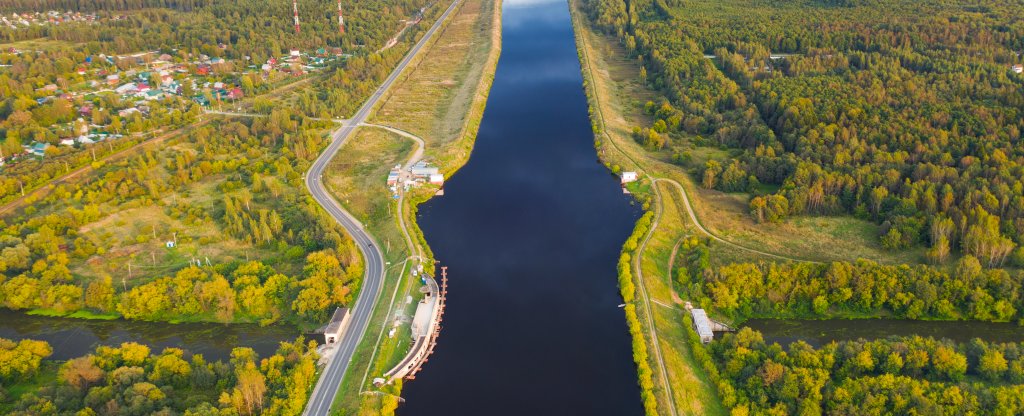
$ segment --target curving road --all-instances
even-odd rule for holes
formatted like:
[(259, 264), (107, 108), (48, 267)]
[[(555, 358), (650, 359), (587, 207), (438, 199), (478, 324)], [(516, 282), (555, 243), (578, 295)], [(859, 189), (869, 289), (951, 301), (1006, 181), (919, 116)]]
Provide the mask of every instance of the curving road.
[(397, 79), (413, 58), (429, 40), (462, 0), (455, 0), (419, 41), (412, 48), (390, 75), (347, 123), (333, 133), (331, 143), (312, 165), (305, 178), (306, 185), (313, 197), (334, 219), (348, 231), (364, 255), (366, 266), (366, 273), (359, 296), (351, 309), (352, 317), (347, 329), (336, 347), (336, 352), (322, 373), (303, 414), (313, 416), (329, 414), (343, 378), (348, 369), (354, 353), (367, 328), (384, 280), (384, 263), (382, 254), (373, 239), (358, 221), (342, 208), (335, 199), (328, 194), (322, 182), (323, 173), (334, 156), (357, 127), (367, 119), (377, 102)]

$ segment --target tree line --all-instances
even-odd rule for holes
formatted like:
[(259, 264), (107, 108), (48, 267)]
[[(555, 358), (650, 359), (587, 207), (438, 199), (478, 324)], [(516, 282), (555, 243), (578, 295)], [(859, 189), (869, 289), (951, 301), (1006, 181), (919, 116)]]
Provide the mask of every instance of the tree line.
[[(225, 415), (300, 415), (311, 389), (318, 358), (313, 341), (307, 346), (299, 339), (294, 342), (283, 342), (273, 355), (261, 358), (252, 349), (244, 347), (234, 348), (228, 361), (207, 362), (201, 354), (189, 355), (179, 348), (166, 348), (158, 354), (145, 345), (129, 342), (116, 347), (99, 346), (93, 353), (61, 363), (55, 374), (49, 374), (42, 386), (20, 386), (24, 379), (5, 379), (5, 386), (29, 390), (15, 400), (8, 415), (179, 415), (202, 416)], [(24, 364), (37, 363), (39, 355), (48, 356), (50, 345), (41, 341), (20, 341), (33, 344), (37, 349)], [(0, 339), (0, 354), (13, 342)]]
[(744, 327), (738, 333), (728, 334), (711, 344), (710, 353), (702, 362), (716, 382), (723, 402), (735, 415), (758, 414), (975, 414), (982, 415), (1017, 414), (1024, 411), (1024, 343), (989, 343), (978, 339), (962, 344), (919, 337), (895, 337), (872, 341), (864, 340), (833, 342), (816, 349), (800, 340), (787, 347), (765, 342), (759, 332)]
[(752, 317), (822, 317), (850, 315), (891, 315), (899, 318), (957, 320), (1011, 321), (1024, 319), (1024, 300), (1021, 283), (1024, 279), (1020, 271), (1013, 272), (1003, 269), (987, 269), (974, 257), (964, 256), (951, 271), (924, 265), (885, 265), (865, 260), (822, 264), (761, 262), (757, 263), (735, 263), (712, 267), (705, 243), (693, 237), (680, 244), (678, 267), (674, 272), (676, 285), (692, 298), (718, 312), (740, 320)]

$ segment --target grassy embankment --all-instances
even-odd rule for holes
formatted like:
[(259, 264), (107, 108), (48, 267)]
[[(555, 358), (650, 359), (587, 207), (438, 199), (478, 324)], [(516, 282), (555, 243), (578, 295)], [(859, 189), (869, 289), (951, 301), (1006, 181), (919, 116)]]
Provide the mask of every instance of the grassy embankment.
[[(358, 130), (330, 166), (327, 177), (327, 187), (348, 210), (367, 226), (385, 252), (386, 261), (390, 263), (381, 297), (372, 317), (368, 330), (358, 348), (335, 407), (342, 414), (368, 414), (387, 413), (396, 404), (392, 395), (400, 392), (400, 385), (387, 387), (383, 394), (358, 394), (372, 388), (370, 381), (395, 365), (405, 354), (411, 342), (408, 321), (415, 309), (419, 282), (406, 274), (415, 262), (404, 263), (409, 256), (422, 252), (427, 259), (423, 266), (430, 272), (432, 256), (415, 221), (416, 205), (435, 195), (436, 187), (427, 186), (409, 192), (400, 200), (393, 199), (384, 182), (388, 170), (396, 164), (405, 164), (415, 151), (416, 145), (412, 140), (378, 128), (364, 127)], [(389, 126), (412, 133), (425, 141), (424, 160), (436, 165), (448, 177), (467, 161), (475, 139), (500, 52), (500, 2), (489, 0), (471, 0), (462, 4), (398, 80), (379, 105), (369, 122)], [(407, 318), (392, 338), (386, 334), (399, 313)], [(397, 215), (402, 216), (414, 248), (409, 248)], [(405, 303), (406, 295), (414, 296), (414, 302)]]
[[(573, 12), (590, 109), (597, 137), (595, 143), (602, 160), (613, 170), (636, 170), (648, 176), (676, 181), (685, 189), (700, 224), (715, 235), (739, 246), (711, 242), (713, 264), (772, 259), (767, 253), (800, 260), (825, 261), (865, 258), (885, 263), (903, 263), (919, 257), (920, 253), (885, 252), (877, 243), (877, 225), (847, 217), (798, 217), (781, 224), (755, 224), (747, 213), (748, 194), (730, 194), (699, 188), (694, 180), (698, 167), (712, 159), (723, 161), (733, 157), (727, 150), (694, 145), (689, 139), (680, 148), (651, 152), (632, 140), (631, 131), (634, 126), (648, 127), (652, 120), (642, 110), (645, 101), (656, 101), (658, 96), (639, 82), (640, 67), (612, 37), (594, 31), (575, 0)], [(690, 323), (673, 288), (672, 267), (679, 240), (690, 235), (705, 236), (693, 223), (679, 191), (668, 182), (660, 181), (655, 184), (647, 178), (629, 187), (655, 214), (653, 219), (656, 225), (643, 249), (639, 264), (633, 268), (641, 305), (634, 309), (644, 327), (645, 344), (651, 348), (656, 338), (666, 374), (661, 377), (658, 360), (651, 354), (658, 408), (662, 414), (703, 414), (724, 412), (715, 393), (714, 383), (700, 368), (694, 355), (704, 352), (692, 350)], [(670, 163), (673, 151), (688, 150), (694, 159), (687, 167)], [(664, 411), (668, 407), (675, 407), (675, 412)]]
[[(696, 361), (689, 339), (689, 322), (673, 291), (670, 264), (677, 242), (688, 233), (691, 225), (678, 192), (667, 183), (644, 180), (629, 186), (650, 212), (640, 221), (624, 248), (619, 270), (621, 287), (627, 304), (626, 313), (630, 331), (634, 338), (634, 358), (637, 362), (645, 408), (649, 414), (675, 415), (680, 414), (724, 414), (716, 389)], [(667, 163), (657, 160), (648, 160), (642, 149), (632, 143), (629, 134), (631, 126), (651, 123), (641, 111), (626, 111), (632, 109), (639, 110), (643, 102), (654, 98), (654, 94), (637, 83), (639, 69), (608, 39), (592, 32), (576, 1), (572, 1), (571, 5), (581, 62), (592, 118), (597, 136), (595, 144), (603, 161), (611, 167), (618, 166), (622, 170), (639, 170), (654, 175), (654, 169), (668, 169)], [(686, 174), (675, 167), (677, 182), (686, 180)]]

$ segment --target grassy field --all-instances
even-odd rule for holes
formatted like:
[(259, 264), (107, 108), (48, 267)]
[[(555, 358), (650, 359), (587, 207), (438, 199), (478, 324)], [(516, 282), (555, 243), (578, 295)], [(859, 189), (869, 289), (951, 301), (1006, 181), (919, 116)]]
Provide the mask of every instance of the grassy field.
[(491, 0), (475, 0), (464, 3), (429, 48), (392, 89), (377, 110), (372, 122), (398, 128), (412, 133), (422, 138), (426, 144), (425, 159), (440, 168), (443, 173), (449, 175), (463, 165), (470, 155), (493, 75), (500, 47), (500, 6)]
[[(349, 141), (329, 167), (326, 183), (329, 190), (354, 215), (363, 222), (385, 250), (386, 261), (391, 262), (377, 307), (336, 400), (335, 413), (368, 415), (390, 413), (401, 388), (400, 383), (377, 391), (369, 382), (390, 369), (404, 357), (411, 342), (409, 323), (419, 296), (419, 280), (408, 278), (413, 262), (403, 263), (413, 250), (423, 252), (428, 259), (432, 258), (415, 221), (415, 206), (434, 195), (434, 188), (428, 187), (406, 193), (405, 197), (396, 201), (386, 187), (385, 179), (392, 166), (406, 163), (416, 146), (412, 140), (378, 128), (363, 127)], [(369, 122), (404, 130), (423, 139), (425, 144), (424, 159), (437, 166), (448, 176), (467, 161), (474, 142), (500, 51), (500, 3), (492, 0), (471, 0), (463, 3), (388, 93)], [(400, 207), (413, 247), (409, 246), (397, 220)], [(387, 336), (391, 328), (396, 328), (392, 337)], [(412, 302), (406, 303), (407, 296), (412, 296)], [(432, 269), (429, 259), (425, 268)]]

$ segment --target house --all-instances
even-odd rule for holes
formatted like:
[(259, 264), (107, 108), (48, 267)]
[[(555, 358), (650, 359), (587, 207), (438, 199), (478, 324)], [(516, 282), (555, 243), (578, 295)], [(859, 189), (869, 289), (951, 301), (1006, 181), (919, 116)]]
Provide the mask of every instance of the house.
[(702, 343), (710, 343), (713, 339), (712, 324), (704, 309), (690, 309), (694, 327)]
[(1013, 65), (1012, 70), (1015, 73), (1019, 74), (1024, 73), (1024, 65), (1020, 64), (1015, 64), (1017, 65)]
[(330, 321), (325, 328), (324, 333), (325, 345), (330, 345), (340, 341), (342, 335), (348, 324), (350, 316), (349, 310), (346, 308), (336, 308), (332, 316)]
[(168, 62), (172, 60), (172, 56), (168, 54), (164, 53), (166, 54), (161, 54), (158, 58), (158, 60), (162, 61), (166, 61)]
[(433, 174), (429, 175), (429, 183), (439, 185), (443, 185), (444, 181), (444, 177), (442, 174), (436, 173), (438, 174)]
[(35, 143), (30, 147), (29, 152), (34, 155), (39, 157), (45, 156), (45, 151), (51, 146), (47, 143)]
[(431, 175), (440, 173), (437, 167), (432, 167), (424, 161), (420, 161), (413, 165), (410, 169), (410, 171), (414, 177), (421, 178), (427, 178)]
[(131, 114), (140, 112), (139, 108), (134, 107), (129, 108), (125, 109), (119, 111), (118, 113), (119, 117), (123, 118), (131, 115)]
[(621, 177), (621, 183), (624, 184), (636, 181), (638, 180), (638, 176), (637, 172), (627, 171), (626, 172), (622, 172)]
[(91, 116), (93, 112), (93, 107), (90, 105), (84, 105), (78, 108), (78, 114), (83, 117), (91, 117)]
[(75, 143), (75, 139), (63, 139), (61, 140), (60, 141), (60, 145), (67, 146), (73, 146)]
[(400, 179), (400, 172), (394, 169), (389, 172), (387, 179), (387, 185), (389, 186), (393, 186), (397, 185)]
[(133, 83), (127, 83), (116, 88), (115, 91), (116, 93), (121, 95), (132, 94), (139, 90), (137, 84)]
[(240, 88), (236, 87), (235, 87), (228, 92), (227, 98), (231, 100), (235, 100), (240, 99), (244, 97), (244, 93), (243, 92)]
[(196, 67), (196, 74), (206, 76), (204, 75), (209, 75), (211, 68), (208, 64), (202, 64)]

